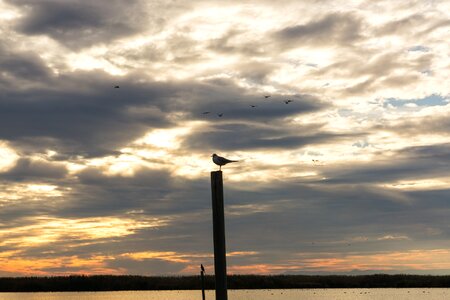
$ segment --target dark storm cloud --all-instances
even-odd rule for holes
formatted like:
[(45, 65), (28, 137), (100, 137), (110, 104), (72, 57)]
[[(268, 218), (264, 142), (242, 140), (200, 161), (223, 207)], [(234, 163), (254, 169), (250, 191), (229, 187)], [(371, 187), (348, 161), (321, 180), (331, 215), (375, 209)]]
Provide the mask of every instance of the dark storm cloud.
[(67, 170), (65, 165), (57, 163), (51, 163), (44, 161), (33, 161), (29, 159), (23, 158), (18, 160), (18, 161), (14, 167), (8, 171), (3, 173), (0, 172), (0, 179), (6, 180), (18, 181), (35, 180), (56, 179), (60, 179), (64, 178), (67, 174)]
[(143, 168), (136, 170), (134, 176), (104, 175), (92, 167), (79, 173), (77, 182), (71, 182), (72, 191), (65, 196), (65, 201), (59, 204), (51, 214), (58, 217), (71, 217), (128, 216), (136, 218), (148, 216), (161, 218), (192, 213), (204, 210), (210, 202), (206, 200), (210, 197), (207, 180), (183, 180), (173, 177), (167, 170), (155, 170)]
[[(249, 91), (237, 86), (235, 82), (227, 79), (213, 79), (205, 82), (201, 84), (193, 85), (189, 88), (188, 93), (179, 91), (182, 98), (178, 104), (188, 109), (191, 118), (212, 121), (216, 122), (218, 113), (223, 113), (223, 118), (219, 120), (232, 120), (268, 122), (295, 116), (299, 114), (312, 112), (327, 108), (329, 105), (313, 96), (296, 94), (292, 95), (272, 95), (266, 100), (261, 92), (257, 92)], [(288, 99), (294, 100), (287, 105), (283, 102)], [(202, 115), (206, 111), (210, 111), (210, 115)], [(251, 108), (250, 105), (257, 105), (255, 109)]]
[(306, 24), (290, 26), (279, 31), (274, 34), (275, 39), (279, 41), (284, 47), (311, 46), (317, 46), (334, 45), (338, 44), (342, 46), (350, 46), (361, 38), (362, 22), (359, 18), (352, 14), (335, 13), (325, 16), (318, 20), (313, 20)]
[[(108, 176), (101, 174), (97, 169), (86, 169), (78, 175), (79, 183), (73, 183), (74, 191), (72, 194), (67, 196), (68, 200), (64, 203), (59, 205), (58, 210), (53, 213), (60, 217), (64, 217), (75, 216), (84, 217), (107, 216), (119, 214), (124, 214), (130, 211), (143, 209), (148, 212), (155, 215), (161, 214), (167, 212), (167, 208), (173, 204), (169, 201), (166, 201), (170, 196), (173, 189), (173, 180), (167, 171), (161, 171), (144, 169), (136, 171), (134, 177), (112, 176)], [(183, 208), (187, 209), (188, 200)]]
[(47, 78), (50, 76), (49, 70), (38, 56), (34, 53), (30, 52), (26, 52), (19, 54), (14, 54), (4, 49), (4, 46), (0, 45), (0, 68), (2, 71), (0, 79), (0, 84), (12, 83), (6, 78), (16, 77), (14, 78), (20, 78), (26, 80), (39, 80)]
[[(118, 38), (128, 36), (139, 32), (146, 29), (147, 21), (149, 17), (145, 12), (144, 6), (145, 2), (137, 0), (127, 1), (125, 2), (116, 0), (110, 1), (93, 1), (95, 2), (73, 0), (65, 1), (49, 0), (37, 1), (23, 0), (15, 1), (8, 1), (14, 5), (19, 6), (25, 14), (17, 23), (16, 28), (23, 33), (30, 35), (47, 35), (67, 46), (73, 48), (80, 48), (99, 43), (106, 43)], [(154, 27), (164, 22), (161, 18), (156, 18), (151, 21)]]
[[(79, 155), (89, 157), (113, 154), (115, 150), (140, 136), (149, 129), (160, 128), (175, 125), (169, 118), (175, 113), (183, 113), (187, 119), (204, 119), (203, 111), (212, 111), (207, 120), (215, 122), (216, 113), (223, 113), (226, 120), (270, 121), (324, 108), (325, 104), (319, 100), (307, 95), (292, 95), (288, 97), (295, 101), (287, 105), (282, 102), (289, 96), (274, 96), (267, 102), (259, 93), (251, 94), (230, 80), (213, 80), (203, 83), (197, 82), (157, 83), (153, 82), (141, 83), (139, 74), (132, 74), (119, 80), (103, 73), (78, 71), (67, 75), (51, 76), (39, 58), (31, 56), (23, 62), (21, 68), (27, 70), (36, 65), (43, 67), (34, 72), (40, 76), (27, 88), (5, 84), (5, 88), (2, 92), (0, 106), (0, 138), (11, 142), (23, 152), (29, 154), (35, 151), (55, 150), (58, 154), (54, 159), (65, 159)], [(22, 81), (21, 72), (15, 72), (16, 82)], [(259, 107), (253, 110), (249, 104), (255, 104)], [(6, 60), (0, 59), (0, 63), (11, 63)], [(121, 87), (118, 90), (112, 87), (117, 84)], [(26, 71), (28, 77), (34, 73)]]
[[(164, 103), (165, 98), (172, 92), (165, 87), (154, 84), (143, 85), (135, 83), (135, 79), (129, 78), (119, 90), (112, 87), (118, 82), (110, 76), (93, 72), (79, 72), (71, 75), (45, 79), (36, 86), (26, 89), (20, 89), (12, 87), (3, 90), (0, 103), (0, 139), (12, 141), (15, 146), (35, 149), (50, 148), (64, 155), (94, 156), (111, 153), (118, 147), (141, 135), (150, 128), (167, 126), (172, 123), (166, 119), (167, 115), (161, 113), (160, 109), (169, 110)], [(139, 115), (134, 111), (140, 111)]]
[(396, 151), (396, 155), (393, 155), (391, 159), (386, 159), (379, 161), (374, 161), (370, 163), (354, 164), (346, 166), (342, 165), (324, 170), (324, 174), (327, 178), (324, 182), (346, 184), (371, 183), (387, 183), (399, 180), (424, 179), (448, 175), (447, 171), (450, 166), (450, 148), (449, 144), (438, 144), (434, 145), (417, 147), (409, 147)]
[(325, 143), (335, 140), (353, 137), (353, 135), (328, 133), (320, 131), (320, 125), (303, 127), (293, 124), (278, 122), (278, 128), (270, 126), (264, 126), (241, 123), (227, 123), (211, 126), (206, 130), (202, 130), (188, 136), (183, 143), (184, 147), (195, 149), (210, 149), (233, 150), (266, 149), (297, 149), (307, 145), (314, 144)]
[(8, 90), (15, 88), (19, 88), (19, 86), (26, 86), (34, 82), (46, 81), (51, 77), (51, 72), (42, 60), (37, 54), (30, 51), (15, 52), (8, 49), (8, 44), (0, 42), (0, 68), (2, 72), (0, 72), (0, 99), (8, 95)]

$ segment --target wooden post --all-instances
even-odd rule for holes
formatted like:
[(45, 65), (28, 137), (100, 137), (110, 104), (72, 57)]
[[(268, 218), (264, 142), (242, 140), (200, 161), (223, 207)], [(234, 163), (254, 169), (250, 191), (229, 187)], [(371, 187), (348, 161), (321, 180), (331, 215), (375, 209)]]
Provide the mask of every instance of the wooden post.
[(213, 216), (213, 229), (214, 251), (215, 280), (216, 300), (227, 300), (227, 284), (226, 261), (225, 227), (224, 216), (223, 189), (222, 171), (213, 171), (211, 174), (212, 206)]
[(202, 269), (201, 274), (201, 278), (202, 294), (202, 300), (205, 300), (205, 285), (204, 276), (204, 272)]

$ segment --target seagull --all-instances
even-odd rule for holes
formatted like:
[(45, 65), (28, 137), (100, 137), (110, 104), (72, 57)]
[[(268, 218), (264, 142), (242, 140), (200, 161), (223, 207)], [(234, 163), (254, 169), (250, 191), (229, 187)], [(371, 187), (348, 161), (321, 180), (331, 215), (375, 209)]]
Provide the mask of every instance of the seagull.
[(211, 157), (212, 157), (212, 159), (215, 164), (220, 166), (220, 169), (218, 170), (221, 170), (221, 166), (228, 164), (228, 163), (237, 162), (236, 160), (230, 160), (223, 157), (221, 157), (214, 153)]
[(223, 113), (218, 113), (217, 115), (218, 117), (222, 117), (223, 115)]
[(272, 96), (268, 95), (264, 95), (264, 99), (265, 97), (266, 99)]
[(206, 111), (201, 113), (204, 115), (211, 113), (208, 111)]
[(284, 103), (286, 104), (290, 104), (288, 103), (293, 102), (293, 100), (288, 99), (290, 100), (285, 100)]

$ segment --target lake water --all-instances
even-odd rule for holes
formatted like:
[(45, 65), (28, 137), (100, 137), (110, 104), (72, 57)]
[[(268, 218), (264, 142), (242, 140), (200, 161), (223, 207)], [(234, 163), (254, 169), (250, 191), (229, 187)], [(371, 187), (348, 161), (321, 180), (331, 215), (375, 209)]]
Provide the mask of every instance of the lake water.
[[(274, 290), (228, 290), (228, 297), (229, 300), (301, 300), (315, 300), (319, 299), (334, 300), (368, 299), (373, 300), (419, 300), (426, 299), (439, 300), (450, 299), (450, 289), (408, 289), (403, 289), (296, 289), (282, 290), (278, 289)], [(202, 300), (201, 291), (123, 291), (119, 292), (85, 292), (43, 293), (0, 293), (0, 300), (57, 300), (61, 299), (68, 300)], [(206, 296), (206, 300), (214, 300), (214, 291), (207, 291)]]

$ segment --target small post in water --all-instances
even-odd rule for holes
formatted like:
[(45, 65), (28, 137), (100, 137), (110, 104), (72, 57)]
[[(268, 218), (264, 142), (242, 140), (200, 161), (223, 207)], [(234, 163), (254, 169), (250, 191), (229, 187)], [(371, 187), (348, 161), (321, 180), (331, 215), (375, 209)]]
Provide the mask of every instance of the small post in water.
[(212, 206), (213, 216), (213, 229), (214, 251), (215, 282), (216, 300), (227, 300), (227, 283), (226, 260), (225, 228), (224, 215), (223, 188), (222, 171), (213, 171), (211, 174)]
[(202, 294), (202, 300), (205, 300), (205, 287), (204, 276), (205, 270), (202, 264), (201, 265), (201, 270), (200, 275), (201, 273), (201, 278)]

